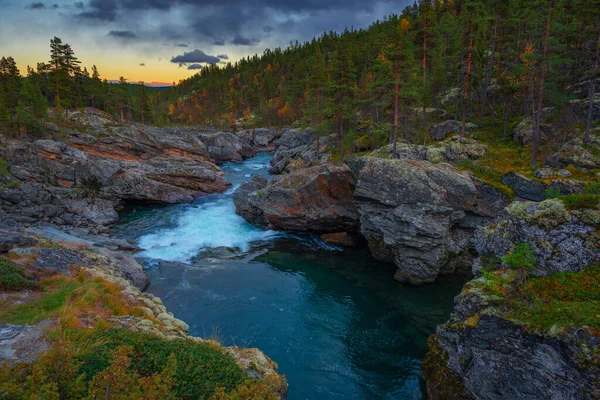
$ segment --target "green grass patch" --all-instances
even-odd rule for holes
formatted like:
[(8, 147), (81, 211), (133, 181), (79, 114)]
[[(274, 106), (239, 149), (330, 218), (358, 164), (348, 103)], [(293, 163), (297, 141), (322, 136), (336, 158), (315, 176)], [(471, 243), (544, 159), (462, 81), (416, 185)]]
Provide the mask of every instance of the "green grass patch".
[(35, 324), (46, 319), (58, 316), (61, 309), (77, 288), (77, 284), (73, 282), (60, 288), (46, 291), (41, 299), (33, 302), (19, 305), (11, 308), (2, 313), (0, 320), (1, 323), (17, 324)]
[(592, 194), (585, 194), (581, 195), (572, 195), (560, 196), (559, 198), (564, 204), (566, 208), (571, 210), (576, 209), (595, 209), (600, 208), (600, 195)]
[(0, 156), (0, 176), (5, 176), (9, 174), (10, 170), (10, 166), (8, 162), (2, 158)]
[(511, 274), (500, 275), (490, 272), (484, 273), (486, 281), (485, 292), (490, 295), (500, 296), (505, 299), (499, 312), (504, 317), (522, 323), (535, 332), (544, 333), (554, 328), (562, 329), (569, 327), (586, 327), (596, 330), (600, 330), (600, 265), (588, 268), (582, 272), (571, 272), (559, 273), (544, 277), (531, 277), (524, 281), (516, 282)]
[(121, 295), (122, 288), (117, 284), (109, 282), (101, 278), (91, 278), (81, 271), (76, 276), (57, 276), (41, 280), (42, 298), (36, 301), (11, 307), (0, 315), (0, 323), (25, 324), (34, 324), (49, 318), (60, 317), (62, 323), (68, 326), (78, 325), (78, 315), (90, 312), (105, 316), (110, 315), (120, 316), (125, 315), (141, 315), (140, 310), (136, 307), (129, 305)]
[(8, 259), (2, 257), (0, 260), (0, 290), (16, 291), (35, 287), (35, 282), (29, 278), (23, 269), (18, 267)]

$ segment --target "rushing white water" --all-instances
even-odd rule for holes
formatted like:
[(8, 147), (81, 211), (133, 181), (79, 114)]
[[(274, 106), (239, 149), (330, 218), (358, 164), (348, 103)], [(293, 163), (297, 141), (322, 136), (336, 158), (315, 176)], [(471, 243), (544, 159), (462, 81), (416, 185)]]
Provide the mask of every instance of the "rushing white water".
[(144, 249), (138, 256), (156, 259), (183, 262), (189, 262), (196, 256), (207, 249), (221, 247), (234, 248), (241, 252), (247, 252), (252, 243), (270, 240), (282, 234), (274, 231), (264, 231), (250, 225), (241, 217), (235, 214), (235, 207), (232, 199), (233, 193), (238, 186), (256, 173), (266, 175), (270, 155), (264, 154), (242, 164), (225, 164), (222, 168), (226, 174), (224, 178), (233, 184), (232, 188), (222, 195), (213, 195), (199, 200), (192, 206), (184, 208), (179, 207), (172, 213), (170, 226), (145, 235), (139, 238), (138, 245)]

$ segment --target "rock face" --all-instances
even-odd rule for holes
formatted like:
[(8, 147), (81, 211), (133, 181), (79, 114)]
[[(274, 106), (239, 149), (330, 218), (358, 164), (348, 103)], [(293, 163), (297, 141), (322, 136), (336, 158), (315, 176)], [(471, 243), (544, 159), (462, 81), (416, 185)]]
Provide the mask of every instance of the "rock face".
[(559, 272), (578, 272), (590, 265), (600, 262), (600, 234), (595, 226), (600, 222), (600, 212), (587, 209), (567, 210), (563, 202), (557, 199), (551, 199), (540, 203), (516, 202), (509, 206), (505, 215), (491, 224), (477, 231), (475, 241), (477, 250), (481, 256), (489, 258), (505, 256), (519, 244), (525, 240), (532, 245), (536, 255), (536, 264), (535, 275), (547, 275)]
[[(7, 142), (0, 151), (0, 155), (10, 166), (9, 174), (0, 178), (0, 205), (3, 221), (11, 221), (21, 224), (52, 224), (58, 226), (88, 228), (93, 233), (106, 231), (106, 226), (118, 220), (117, 208), (125, 202), (135, 201), (163, 203), (189, 203), (196, 197), (225, 191), (230, 185), (222, 179), (222, 172), (214, 163), (228, 161), (241, 162), (244, 157), (254, 156), (255, 152), (253, 145), (246, 137), (223, 132), (201, 132), (196, 130), (177, 128), (159, 129), (146, 126), (117, 124), (111, 117), (100, 112), (75, 112), (70, 115), (70, 123), (78, 129), (47, 127), (60, 132), (61, 140), (38, 140), (32, 143), (13, 141)], [(269, 144), (274, 137), (262, 135)]]
[(240, 187), (234, 197), (237, 213), (255, 225), (268, 229), (319, 232), (323, 233), (334, 232), (351, 232), (357, 230), (358, 220), (358, 213), (352, 201), (352, 195), (356, 181), (356, 177), (348, 167), (344, 166), (321, 165), (296, 171), (267, 185), (262, 179), (256, 178)]
[(468, 250), (472, 247), (473, 230), (478, 226), (494, 217), (505, 205), (506, 199), (504, 195), (446, 164), (435, 165), (425, 161), (391, 160), (366, 157), (359, 160), (355, 168), (358, 172), (358, 180), (354, 194), (354, 202), (360, 214), (361, 233), (366, 239), (375, 258), (384, 262), (395, 263), (398, 268), (395, 276), (396, 280), (419, 284), (434, 281), (438, 275), (470, 268), (471, 257)]
[[(539, 203), (515, 202), (508, 207), (505, 214), (476, 231), (476, 247), (482, 258), (499, 261), (487, 264), (489, 269), (484, 275), (468, 283), (455, 299), (454, 313), (449, 321), (439, 327), (429, 341), (430, 350), (422, 363), (422, 372), (427, 382), (429, 398), (434, 400), (451, 399), (588, 399), (597, 398), (600, 393), (600, 365), (597, 358), (600, 341), (598, 331), (585, 326), (573, 326), (569, 315), (578, 309), (576, 300), (569, 305), (573, 311), (561, 313), (563, 302), (541, 296), (555, 295), (549, 291), (541, 292), (539, 301), (533, 299), (516, 275), (507, 273), (509, 267), (497, 258), (511, 253), (519, 243), (528, 242), (535, 252), (535, 268), (528, 273), (537, 277), (563, 272), (576, 273), (557, 280), (555, 285), (568, 285), (568, 279), (587, 267), (600, 262), (600, 235), (597, 230), (600, 217), (600, 209), (581, 209), (567, 210), (561, 200), (553, 199)], [(533, 305), (534, 300), (540, 303), (537, 307), (556, 307), (557, 311), (550, 311), (542, 317), (545, 325), (532, 325), (539, 313)], [(567, 289), (551, 288), (560, 296), (573, 297)]]
[(579, 360), (586, 357), (580, 346), (597, 344), (597, 339), (588, 333), (573, 329), (561, 334), (552, 336), (537, 335), (527, 332), (521, 325), (493, 315), (483, 315), (474, 326), (451, 323), (438, 327), (436, 334), (430, 341), (431, 350), (423, 362), (422, 372), (428, 383), (428, 397), (433, 400), (452, 399), (479, 399), (502, 400), (535, 399), (568, 399), (581, 400), (595, 398), (591, 393), (600, 394), (600, 384), (597, 367), (588, 368), (582, 367)]
[(305, 168), (329, 162), (331, 157), (327, 151), (327, 146), (334, 142), (333, 137), (329, 136), (324, 138), (320, 138), (318, 142), (311, 131), (292, 129), (284, 130), (284, 131), (279, 139), (273, 142), (274, 147), (276, 151), (271, 161), (272, 168), (270, 169), (270, 173), (277, 174), (289, 173), (301, 168)]

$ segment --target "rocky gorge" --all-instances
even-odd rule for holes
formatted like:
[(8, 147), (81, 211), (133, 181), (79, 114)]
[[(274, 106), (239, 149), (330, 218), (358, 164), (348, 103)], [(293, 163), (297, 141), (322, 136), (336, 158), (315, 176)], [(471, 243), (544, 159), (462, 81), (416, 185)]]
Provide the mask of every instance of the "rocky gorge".
[[(543, 314), (541, 310), (563, 310), (597, 299), (597, 265), (600, 261), (599, 201), (587, 192), (587, 183), (573, 177), (563, 149), (531, 177), (515, 172), (505, 173), (499, 183), (486, 180), (460, 165), (484, 158), (490, 149), (473, 138), (446, 137), (457, 125), (442, 121), (437, 141), (428, 145), (399, 144), (394, 158), (390, 145), (336, 162), (329, 150), (334, 137), (317, 137), (308, 129), (253, 129), (234, 134), (207, 129), (146, 127), (118, 123), (99, 112), (72, 113), (69, 127), (47, 126), (56, 138), (32, 141), (2, 140), (0, 202), (1, 216), (0, 249), (12, 263), (44, 276), (71, 276), (75, 265), (90, 274), (87, 280), (100, 277), (118, 285), (126, 297), (125, 301), (139, 316), (109, 318), (110, 326), (202, 343), (186, 334), (187, 324), (169, 314), (158, 298), (143, 293), (149, 279), (134, 256), (139, 246), (111, 235), (112, 226), (119, 218), (118, 211), (127, 205), (189, 203), (200, 197), (232, 190), (218, 165), (224, 162), (238, 163), (260, 151), (274, 151), (269, 177), (258, 174), (234, 190), (233, 199), (237, 214), (260, 229), (315, 234), (333, 246), (366, 246), (375, 260), (395, 266), (388, 279), (415, 285), (430, 284), (446, 274), (474, 278), (455, 299), (454, 313), (446, 324), (440, 325), (429, 341), (430, 352), (421, 366), (430, 398), (595, 398), (599, 391), (597, 315), (593, 305), (579, 320)], [(258, 350), (223, 349), (251, 378), (269, 382), (270, 394), (284, 398), (287, 386), (277, 373), (275, 364)], [(23, 350), (11, 347), (20, 336), (32, 332), (40, 337), (46, 321), (30, 329), (13, 324), (2, 341), (8, 360)], [(566, 288), (581, 275), (593, 286), (589, 289), (570, 288), (575, 294), (568, 298), (555, 298), (540, 290), (559, 281)], [(91, 317), (80, 325), (91, 326)], [(523, 257), (511, 262), (513, 254)]]
[[(450, 138), (431, 146), (399, 145), (398, 159), (391, 159), (391, 150), (385, 147), (367, 155), (346, 159), (346, 167), (328, 167), (327, 160), (313, 155), (319, 145), (299, 140), (291, 147), (292, 138), (287, 138), (273, 159), (274, 171), (283, 174), (270, 180), (258, 179), (239, 187), (235, 199), (238, 213), (251, 223), (264, 228), (281, 228), (319, 233), (327, 241), (335, 230), (337, 237), (364, 239), (375, 259), (396, 265), (395, 280), (415, 284), (432, 283), (439, 275), (460, 273), (475, 277), (455, 299), (455, 313), (429, 340), (430, 351), (421, 367), (431, 399), (519, 399), (526, 398), (579, 399), (598, 398), (600, 391), (600, 378), (598, 366), (598, 282), (600, 205), (593, 184), (573, 179), (571, 170), (543, 168), (536, 171), (532, 178), (510, 171), (500, 181), (511, 193), (451, 165), (458, 160), (476, 160), (486, 154), (486, 147), (467, 139)], [(572, 153), (562, 149), (547, 160), (548, 167), (572, 165), (574, 153), (585, 159), (598, 160), (585, 148)], [(593, 162), (578, 162), (579, 167), (594, 167)], [(298, 198), (303, 199), (306, 209), (298, 206)], [(337, 244), (355, 245), (356, 239)], [(577, 138), (565, 146), (577, 146)]]

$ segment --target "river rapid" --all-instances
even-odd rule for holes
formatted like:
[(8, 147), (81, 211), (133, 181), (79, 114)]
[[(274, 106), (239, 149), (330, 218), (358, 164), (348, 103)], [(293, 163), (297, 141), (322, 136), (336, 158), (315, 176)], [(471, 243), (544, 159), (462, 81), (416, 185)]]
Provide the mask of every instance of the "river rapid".
[(235, 214), (232, 196), (235, 189), (256, 174), (268, 175), (270, 154), (261, 153), (241, 164), (226, 163), (221, 166), (232, 187), (226, 194), (203, 197), (190, 205), (154, 206), (132, 206), (125, 210), (115, 231), (116, 236), (134, 240), (144, 250), (137, 255), (151, 278), (148, 292), (160, 297), (173, 314), (190, 325), (190, 335), (215, 338), (224, 344), (259, 348), (279, 364), (279, 372), (288, 376), (290, 400), (365, 399), (425, 399), (419, 365), (427, 350), (427, 337), (434, 332), (436, 326), (448, 319), (455, 296), (465, 282), (452, 279), (443, 279), (431, 285), (412, 287), (393, 282), (394, 267), (375, 262), (366, 249), (342, 249), (326, 245), (316, 236), (257, 230)]

